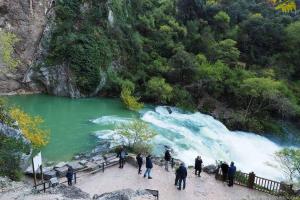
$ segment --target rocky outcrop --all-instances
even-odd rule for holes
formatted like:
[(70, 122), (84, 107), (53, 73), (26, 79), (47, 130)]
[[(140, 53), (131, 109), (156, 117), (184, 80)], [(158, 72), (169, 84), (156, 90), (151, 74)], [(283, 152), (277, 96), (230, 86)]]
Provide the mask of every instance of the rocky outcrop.
[(99, 195), (94, 195), (93, 199), (98, 200), (155, 200), (155, 197), (145, 190), (139, 190), (135, 191), (131, 189), (126, 189), (117, 191), (114, 192), (106, 193)]
[(216, 173), (218, 169), (217, 166), (213, 165), (209, 165), (204, 167), (203, 166), (203, 171), (209, 174), (215, 174)]
[(36, 87), (36, 82), (40, 82), (46, 89), (47, 93), (52, 94), (58, 96), (64, 96), (74, 98), (78, 98), (82, 96), (76, 86), (74, 82), (70, 71), (68, 67), (69, 66), (63, 65), (54, 66), (48, 67), (42, 67), (38, 69), (33, 72), (33, 80), (36, 81), (30, 84), (34, 84), (34, 87)]
[[(56, 26), (55, 21), (55, 0), (43, 0), (37, 1), (29, 0), (25, 1), (21, 0), (0, 0), (0, 29), (15, 33), (20, 40), (16, 45), (14, 57), (18, 58), (22, 62), (14, 72), (10, 72), (2, 61), (0, 55), (0, 94), (12, 94), (30, 92), (45, 92), (57, 96), (63, 96), (75, 98), (90, 96), (96, 96), (106, 84), (107, 80), (107, 75), (106, 71), (101, 70), (100, 75), (100, 80), (94, 91), (89, 94), (82, 94), (76, 85), (75, 79), (67, 63), (61, 63), (52, 66), (45, 63), (45, 60), (48, 55), (52, 33)], [(89, 9), (88, 3), (84, 3), (82, 9), (82, 10)], [(110, 68), (114, 68), (114, 63), (112, 63)]]
[[(30, 142), (23, 136), (22, 131), (16, 128), (11, 127), (0, 122), (0, 134), (6, 136), (6, 137), (15, 138), (16, 140), (20, 140), (23, 141), (24, 144), (28, 144), (29, 146)], [(28, 167), (29, 160), (31, 156), (32, 151), (31, 150), (28, 154), (24, 154), (24, 153), (21, 154), (20, 165), (21, 169), (26, 169), (27, 165)]]
[(24, 90), (26, 88), (23, 82), (24, 76), (29, 67), (34, 61), (36, 49), (42, 37), (45, 26), (47, 22), (47, 14), (52, 5), (53, 0), (41, 0), (37, 1), (29, 0), (0, 0), (0, 26), (1, 30), (12, 32), (16, 34), (19, 40), (15, 47), (15, 53), (14, 57), (18, 58), (22, 62), (15, 71), (11, 72), (8, 71), (4, 63), (0, 61), (0, 93), (4, 93), (17, 92)]

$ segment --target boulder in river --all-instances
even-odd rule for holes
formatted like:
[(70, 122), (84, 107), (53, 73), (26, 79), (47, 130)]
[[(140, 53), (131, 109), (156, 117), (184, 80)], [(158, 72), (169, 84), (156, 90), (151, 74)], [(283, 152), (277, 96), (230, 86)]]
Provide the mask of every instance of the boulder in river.
[(84, 166), (89, 162), (86, 160), (82, 160), (78, 162), (80, 163), (79, 164), (83, 165)]
[(85, 165), (87, 169), (87, 171), (93, 171), (99, 168), (99, 165), (95, 163), (91, 162), (86, 163)]
[(68, 167), (73, 167), (71, 168), (75, 171), (80, 170), (84, 168), (84, 166), (79, 163), (80, 162), (74, 161), (67, 164)]
[(105, 159), (101, 156), (99, 155), (98, 155), (93, 157), (92, 156), (91, 161), (97, 162), (95, 161), (101, 161)]
[(46, 171), (43, 172), (43, 176), (45, 180), (51, 180), (49, 179), (53, 178), (57, 176), (57, 172), (55, 170), (51, 169), (52, 170)]
[(68, 168), (65, 164), (63, 167), (55, 168), (56, 173), (57, 171), (57, 176), (60, 177), (64, 177), (66, 175)]
[(55, 168), (60, 168), (64, 167), (67, 163), (63, 162), (60, 162), (53, 167)]

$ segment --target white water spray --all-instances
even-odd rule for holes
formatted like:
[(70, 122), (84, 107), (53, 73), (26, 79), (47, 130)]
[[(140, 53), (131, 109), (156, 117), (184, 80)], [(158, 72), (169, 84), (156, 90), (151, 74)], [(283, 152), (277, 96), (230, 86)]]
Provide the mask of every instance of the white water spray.
[[(156, 129), (159, 134), (155, 137), (153, 142), (156, 147), (156, 152), (163, 152), (162, 145), (168, 145), (174, 149), (176, 157), (188, 164), (193, 165), (196, 156), (201, 155), (205, 165), (214, 164), (216, 160), (220, 160), (229, 162), (234, 161), (238, 169), (247, 173), (254, 171), (256, 175), (271, 179), (282, 180), (283, 178), (281, 171), (273, 167), (279, 165), (274, 159), (274, 152), (281, 150), (280, 146), (266, 138), (255, 134), (242, 132), (231, 132), (220, 122), (208, 115), (202, 114), (198, 112), (194, 113), (184, 113), (174, 107), (171, 114), (167, 111), (166, 107), (160, 106), (153, 110), (141, 112), (141, 119), (149, 123)], [(128, 122), (129, 118), (122, 118), (114, 116), (105, 116), (93, 121), (94, 123), (115, 124), (121, 122)], [(102, 131), (97, 134), (99, 138), (105, 138), (109, 135), (111, 136), (113, 132), (108, 132)]]

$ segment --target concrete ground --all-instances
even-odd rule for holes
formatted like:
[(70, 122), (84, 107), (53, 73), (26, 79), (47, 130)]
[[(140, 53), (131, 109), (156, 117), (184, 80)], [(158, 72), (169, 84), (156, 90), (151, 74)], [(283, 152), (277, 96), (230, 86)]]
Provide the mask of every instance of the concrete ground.
[(92, 196), (95, 194), (99, 194), (127, 188), (135, 189), (148, 189), (159, 190), (161, 200), (197, 200), (201, 199), (210, 200), (274, 200), (279, 198), (258, 191), (252, 190), (240, 186), (236, 186), (230, 188), (224, 183), (215, 180), (214, 177), (202, 172), (201, 177), (197, 177), (193, 174), (193, 170), (189, 170), (188, 174), (186, 190), (178, 191), (174, 184), (175, 173), (172, 171), (166, 172), (163, 167), (155, 165), (152, 174), (153, 179), (146, 179), (141, 175), (137, 175), (137, 169), (130, 164), (126, 164), (123, 169), (119, 169), (118, 166), (112, 167), (103, 172), (99, 172), (93, 175), (80, 174), (76, 187), (78, 187)]

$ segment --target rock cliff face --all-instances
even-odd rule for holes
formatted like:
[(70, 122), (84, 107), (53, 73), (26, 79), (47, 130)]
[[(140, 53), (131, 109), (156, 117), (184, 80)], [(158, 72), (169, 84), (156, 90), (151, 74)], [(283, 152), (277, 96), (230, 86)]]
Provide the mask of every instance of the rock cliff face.
[(19, 59), (22, 62), (14, 72), (9, 72), (6, 68), (8, 67), (0, 61), (0, 93), (5, 93), (20, 92), (25, 89), (28, 89), (23, 81), (26, 73), (29, 67), (33, 62), (35, 57), (36, 49), (39, 44), (43, 34), (45, 26), (47, 23), (47, 14), (53, 5), (54, 1), (50, 0), (41, 0), (37, 1), (29, 0), (0, 0), (0, 26), (1, 30), (12, 32), (18, 36), (19, 42), (17, 42), (15, 49), (15, 57)]
[[(0, 122), (0, 134), (6, 136), (6, 137), (15, 138), (16, 140), (20, 140), (23, 141), (24, 144), (30, 144), (30, 143), (23, 135), (19, 129), (11, 127)], [(21, 159), (20, 166), (23, 170), (27, 168), (29, 163), (29, 160), (31, 156), (31, 150), (29, 154), (23, 154), (21, 155)]]
[(106, 72), (102, 71), (100, 75), (101, 79), (98, 85), (91, 94), (82, 95), (76, 85), (69, 66), (65, 63), (61, 63), (60, 65), (52, 66), (46, 65), (44, 61), (48, 54), (52, 31), (55, 27), (55, 14), (54, 10), (55, 4), (55, 0), (42, 0), (38, 1), (28, 0), (0, 0), (0, 30), (2, 30), (14, 33), (20, 41), (16, 43), (14, 57), (18, 58), (21, 62), (16, 71), (9, 71), (3, 62), (1, 62), (1, 55), (0, 58), (0, 94), (11, 94), (29, 92), (46, 92), (58, 96), (65, 96), (73, 98), (88, 96), (96, 96), (106, 83)]

